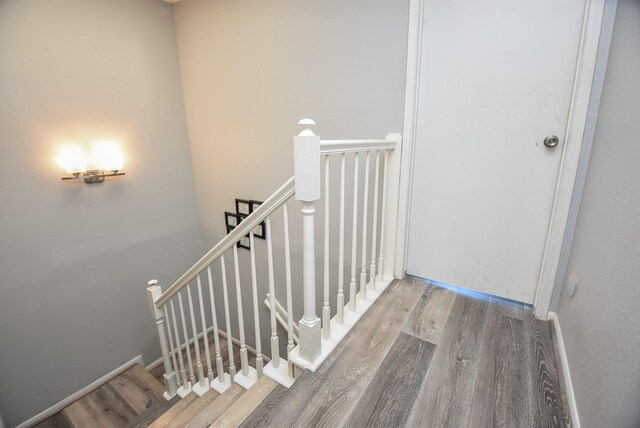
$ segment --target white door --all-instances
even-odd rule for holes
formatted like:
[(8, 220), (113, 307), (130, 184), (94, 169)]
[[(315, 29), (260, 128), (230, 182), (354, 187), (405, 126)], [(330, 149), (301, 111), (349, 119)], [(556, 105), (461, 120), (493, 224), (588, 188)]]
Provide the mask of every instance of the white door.
[[(578, 51), (585, 0), (425, 0), (418, 100), (418, 117), (412, 189), (407, 270), (409, 274), (528, 303), (533, 302), (550, 216), (568, 116)], [(543, 140), (550, 135), (559, 136), (559, 144), (554, 148), (545, 147)]]

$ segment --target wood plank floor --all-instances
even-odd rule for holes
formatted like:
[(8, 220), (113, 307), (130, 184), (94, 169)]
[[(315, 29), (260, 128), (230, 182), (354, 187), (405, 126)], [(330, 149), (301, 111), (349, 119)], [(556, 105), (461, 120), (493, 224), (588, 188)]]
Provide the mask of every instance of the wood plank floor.
[(566, 403), (560, 382), (561, 375), (557, 368), (551, 328), (548, 322), (535, 320), (526, 306), (499, 299), (460, 294), (434, 285), (410, 279), (392, 285), (315, 373), (305, 372), (285, 394), (279, 390), (272, 392), (240, 426), (301, 427), (377, 426), (382, 427), (556, 427), (569, 426)]
[[(315, 373), (305, 371), (289, 390), (264, 377), (255, 387), (246, 392), (236, 385), (222, 395), (211, 391), (199, 398), (192, 394), (181, 400), (177, 396), (169, 402), (163, 399), (162, 366), (149, 373), (137, 365), (39, 424), (37, 428), (114, 427), (133, 427), (164, 426), (197, 428), (211, 426), (328, 427), (564, 427), (570, 424), (556, 360), (550, 323), (534, 319), (526, 305), (471, 293), (460, 293), (409, 278), (391, 285)], [(221, 338), (224, 366), (228, 367), (227, 342)], [(236, 368), (240, 370), (239, 352), (234, 344)], [(201, 339), (200, 349), (206, 374), (204, 343)], [(195, 349), (191, 347), (192, 360), (195, 366)], [(251, 365), (255, 364), (255, 356), (250, 355)]]
[(179, 401), (179, 396), (168, 401), (163, 398), (164, 386), (159, 383), (141, 366), (135, 365), (130, 369), (88, 394), (42, 422), (36, 425), (37, 428), (43, 428), (60, 427), (64, 428), (87, 427), (125, 427), (144, 426), (144, 421), (155, 419)]
[[(136, 365), (35, 426), (37, 428), (73, 428), (96, 427), (104, 428), (147, 427), (160, 417), (169, 418), (172, 414), (164, 415), (175, 406), (176, 419), (182, 410), (198, 397), (194, 393), (181, 400), (178, 396), (168, 401), (163, 398), (164, 388), (164, 368), (162, 364), (148, 373), (142, 366)], [(227, 341), (220, 336), (221, 353), (226, 372), (229, 366)], [(202, 363), (206, 374), (207, 370), (204, 346), (204, 339), (200, 338), (199, 342)], [(236, 371), (240, 371), (240, 358), (239, 347), (233, 344)], [(197, 377), (195, 350), (191, 345), (190, 350), (194, 371)], [(179, 419), (174, 423), (171, 417), (171, 426), (184, 426), (189, 422)], [(255, 367), (255, 356), (249, 353), (249, 364)], [(212, 401), (220, 395), (212, 390), (208, 394)], [(213, 336), (209, 335), (210, 348), (213, 356)], [(187, 367), (186, 349), (182, 356)], [(198, 405), (202, 406), (205, 400), (201, 400)], [(238, 391), (245, 392), (238, 385)]]

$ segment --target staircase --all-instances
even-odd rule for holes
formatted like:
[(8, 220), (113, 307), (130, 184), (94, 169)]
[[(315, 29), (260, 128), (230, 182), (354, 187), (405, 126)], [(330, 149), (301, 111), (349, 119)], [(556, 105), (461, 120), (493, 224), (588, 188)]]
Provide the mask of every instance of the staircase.
[[(393, 134), (378, 140), (322, 140), (311, 129), (315, 122), (305, 119), (300, 121), (301, 132), (293, 138), (294, 158), (294, 175), (260, 205), (165, 291), (155, 279), (148, 283), (147, 292), (150, 311), (155, 322), (162, 354), (161, 366), (150, 373), (137, 364), (37, 425), (41, 427), (177, 427), (238, 426), (251, 414), (254, 419), (268, 406), (263, 405), (255, 412), (268, 394), (271, 404), (283, 398), (302, 373), (316, 371), (394, 279), (395, 229), (397, 213), (401, 135)], [(240, 240), (249, 238), (249, 254), (239, 251)], [(269, 325), (261, 325), (261, 313), (268, 315)], [(255, 234), (265, 238), (264, 244), (257, 245)]]
[(136, 364), (131, 368), (56, 414), (35, 426), (37, 428), (63, 427), (70, 428), (98, 427), (103, 428), (181, 427), (202, 428), (212, 426), (229, 427), (238, 426), (259, 406), (266, 396), (275, 391), (284, 394), (288, 390), (264, 375), (248, 391), (234, 383), (222, 394), (210, 390), (201, 396), (191, 394), (182, 399), (177, 396), (168, 401), (163, 397), (164, 391), (163, 385), (141, 366)]
[[(182, 398), (149, 426), (238, 426), (269, 393), (285, 394), (303, 371), (315, 371), (372, 305), (394, 278), (395, 242), (401, 136), (393, 133), (380, 140), (321, 140), (311, 129), (315, 122), (305, 119), (298, 123), (303, 129), (293, 140), (295, 174), (166, 290), (162, 291), (157, 281), (150, 281), (147, 289), (150, 309), (156, 324), (162, 352), (164, 399), (170, 402)], [(267, 240), (261, 252), (253, 233), (263, 225)], [(261, 331), (260, 310), (268, 310), (270, 325)], [(247, 236), (250, 254), (239, 254), (239, 242)], [(322, 228), (316, 228), (316, 207), (321, 209)], [(295, 324), (294, 315), (300, 311), (303, 317)], [(258, 291), (264, 283), (269, 292), (262, 294)], [(291, 210), (294, 204), (300, 208), (299, 214)], [(301, 220), (297, 231), (295, 220)], [(267, 297), (266, 306), (259, 305)]]

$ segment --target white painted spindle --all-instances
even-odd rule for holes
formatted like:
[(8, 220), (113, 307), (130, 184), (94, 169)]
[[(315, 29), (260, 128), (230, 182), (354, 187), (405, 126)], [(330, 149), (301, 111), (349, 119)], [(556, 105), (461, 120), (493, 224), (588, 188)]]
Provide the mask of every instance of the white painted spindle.
[(205, 350), (205, 354), (207, 370), (206, 381), (207, 379), (207, 387), (210, 387), (209, 383), (213, 378), (213, 372), (211, 362), (211, 358), (208, 338), (204, 305), (200, 275), (197, 275), (197, 286), (199, 302), (201, 319), (201, 324), (203, 332), (203, 341)]
[(241, 373), (244, 377), (248, 375), (248, 358), (245, 340), (244, 321), (242, 300), (238, 254), (238, 246), (234, 244), (233, 249), (234, 267), (236, 291), (237, 313), (239, 325), (240, 355), (241, 359)]
[(176, 383), (177, 387), (181, 387), (181, 380), (179, 374), (179, 368), (177, 364), (176, 357), (176, 352), (181, 352), (181, 349), (176, 350), (174, 346), (173, 336), (171, 326), (171, 322), (172, 318), (170, 316), (165, 303), (163, 306), (163, 310), (165, 314), (165, 322), (169, 344), (169, 350), (172, 363), (172, 367), (175, 374), (176, 372)]
[(358, 212), (358, 163), (359, 153), (356, 151), (354, 159), (354, 173), (353, 196), (353, 207), (352, 230), (352, 241), (351, 248), (352, 252), (351, 256), (351, 269), (350, 294), (350, 299), (351, 309), (356, 312), (357, 308), (356, 295), (357, 288), (356, 277), (357, 253), (357, 248)]
[(385, 150), (384, 154), (383, 171), (382, 201), (381, 214), (381, 221), (380, 244), (380, 251), (379, 255), (378, 266), (379, 279), (381, 282), (384, 271), (384, 250), (385, 242), (386, 220), (386, 206), (387, 188), (388, 156), (388, 150)]
[(323, 338), (327, 341), (330, 337), (330, 325), (331, 315), (329, 299), (330, 288), (329, 263), (329, 219), (330, 215), (329, 182), (330, 175), (329, 174), (329, 155), (326, 155), (324, 159), (324, 173), (325, 197), (324, 206), (325, 206), (324, 221), (324, 290), (322, 314), (322, 330)]
[(229, 360), (229, 371), (230, 381), (233, 382), (236, 374), (236, 369), (234, 360), (233, 341), (231, 331), (230, 311), (229, 304), (226, 271), (226, 265), (224, 259), (224, 255), (221, 255), (220, 259), (221, 265), (221, 271), (223, 287), (223, 295), (225, 311), (225, 315), (227, 338), (226, 337)]
[(376, 286), (376, 264), (377, 236), (378, 224), (377, 220), (378, 216), (378, 203), (379, 183), (380, 151), (376, 150), (376, 160), (374, 182), (374, 195), (373, 208), (372, 231), (372, 240), (371, 263), (369, 276), (370, 276), (371, 289), (375, 290)]
[(191, 353), (190, 349), (188, 332), (187, 331), (183, 302), (181, 293), (178, 292), (179, 307), (181, 316), (181, 320), (186, 349), (187, 360), (190, 378), (189, 381), (189, 391), (196, 384)]
[(257, 278), (255, 256), (255, 250), (254, 235), (252, 231), (250, 234), (250, 254), (251, 262), (252, 284), (253, 305), (254, 313), (255, 346), (256, 352), (256, 365), (257, 377), (260, 378), (263, 372), (263, 358), (261, 350), (261, 342), (258, 299)]
[(344, 240), (345, 218), (345, 154), (341, 153), (340, 196), (340, 208), (339, 231), (339, 250), (338, 273), (337, 313), (337, 320), (339, 324), (343, 324), (344, 320)]
[(268, 217), (265, 221), (266, 225), (267, 241), (268, 275), (269, 280), (270, 302), (270, 327), (271, 335), (270, 339), (271, 345), (271, 364), (275, 369), (279, 368), (280, 359), (279, 352), (279, 342), (277, 332), (277, 324), (275, 296), (274, 270), (273, 265), (273, 256), (270, 220)]
[[(291, 272), (290, 242), (289, 236), (288, 208), (286, 202), (283, 206), (284, 229), (285, 249), (285, 270), (286, 290), (287, 320), (288, 334), (287, 355), (295, 348), (294, 340), (293, 314), (292, 295)], [(288, 376), (294, 378), (294, 366), (290, 361), (288, 364)]]
[(193, 390), (200, 396), (204, 394), (209, 388), (208, 379), (205, 378), (201, 359), (199, 342), (195, 318), (195, 314), (192, 296), (190, 282), (186, 285), (190, 314), (191, 324), (193, 335), (193, 341), (195, 352), (196, 368), (198, 375), (198, 383), (193, 386)]
[(303, 119), (299, 123), (303, 130), (294, 139), (295, 194), (295, 198), (302, 202), (303, 228), (303, 318), (299, 321), (300, 341), (300, 357), (309, 362), (313, 362), (321, 355), (321, 321), (316, 315), (315, 258), (315, 211), (314, 202), (320, 199), (321, 190), (320, 157), (320, 137), (316, 136), (311, 129), (315, 122), (309, 119)]
[(157, 284), (157, 280), (149, 281), (147, 289), (148, 299), (152, 315), (154, 317), (158, 331), (164, 367), (165, 371), (164, 380), (166, 391), (163, 396), (168, 400), (175, 396), (177, 391), (176, 375), (172, 368), (168, 349), (165, 329), (166, 309), (164, 305), (159, 309), (154, 302), (162, 295), (162, 290)]
[(368, 196), (369, 181), (370, 159), (370, 154), (367, 150), (366, 155), (364, 181), (363, 209), (362, 232), (361, 268), (360, 283), (360, 287), (363, 299), (367, 300), (367, 275), (366, 271), (367, 267), (366, 259), (367, 253), (367, 236), (368, 228), (367, 224), (368, 220)]
[(179, 396), (184, 397), (191, 389), (191, 387), (187, 377), (182, 354), (182, 347), (179, 334), (173, 301), (174, 300), (169, 301), (170, 306), (172, 323), (173, 323), (174, 332), (176, 339), (177, 352), (179, 365), (180, 369), (179, 373), (180, 373), (181, 384), (177, 391)]
[(210, 304), (212, 316), (214, 344), (215, 350), (216, 369), (217, 377), (211, 380), (211, 387), (219, 393), (223, 393), (230, 385), (230, 380), (228, 375), (224, 372), (223, 361), (221, 354), (219, 335), (219, 331), (217, 319), (217, 315), (211, 269), (210, 264), (207, 268), (207, 272), (210, 298)]

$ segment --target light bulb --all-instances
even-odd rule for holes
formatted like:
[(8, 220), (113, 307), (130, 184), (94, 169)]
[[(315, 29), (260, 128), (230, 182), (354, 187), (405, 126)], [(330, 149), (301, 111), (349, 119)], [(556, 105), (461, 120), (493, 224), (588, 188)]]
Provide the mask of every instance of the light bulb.
[(92, 162), (96, 168), (106, 171), (113, 171), (122, 170), (124, 162), (123, 155), (119, 146), (112, 142), (99, 142), (94, 144), (92, 151)]
[(66, 173), (73, 174), (82, 173), (86, 171), (87, 167), (87, 162), (85, 152), (78, 146), (67, 145), (60, 148), (56, 158), (58, 165), (65, 169)]

